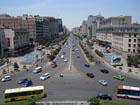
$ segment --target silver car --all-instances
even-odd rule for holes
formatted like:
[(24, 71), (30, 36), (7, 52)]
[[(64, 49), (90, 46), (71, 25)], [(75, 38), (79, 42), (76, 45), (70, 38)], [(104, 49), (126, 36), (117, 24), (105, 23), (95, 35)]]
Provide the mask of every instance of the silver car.
[(2, 78), (1, 81), (4, 82), (11, 80), (11, 77), (10, 76), (6, 76)]
[(108, 85), (108, 82), (105, 80), (100, 80), (98, 81), (101, 85), (106, 86)]

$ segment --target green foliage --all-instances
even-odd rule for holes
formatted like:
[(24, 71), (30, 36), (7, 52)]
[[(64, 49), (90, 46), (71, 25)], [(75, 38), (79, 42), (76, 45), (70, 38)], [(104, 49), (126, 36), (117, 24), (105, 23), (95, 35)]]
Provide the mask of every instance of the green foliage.
[(93, 97), (87, 101), (91, 103), (88, 105), (100, 105), (99, 100), (94, 97)]
[(131, 67), (128, 71), (128, 72), (132, 72), (132, 71)]
[(122, 67), (120, 65), (119, 69), (122, 70)]
[(128, 55), (127, 60), (127, 64), (131, 66), (134, 65), (134, 66), (138, 66), (140, 64), (139, 61), (138, 57), (136, 56), (134, 56)]
[(103, 53), (99, 51), (96, 49), (95, 52), (98, 56), (103, 57)]
[(86, 42), (88, 46), (92, 47), (93, 46), (93, 42), (89, 42), (88, 39)]
[(14, 66), (14, 70), (18, 70), (19, 66), (16, 61), (15, 63), (14, 61), (14, 65), (12, 66)]

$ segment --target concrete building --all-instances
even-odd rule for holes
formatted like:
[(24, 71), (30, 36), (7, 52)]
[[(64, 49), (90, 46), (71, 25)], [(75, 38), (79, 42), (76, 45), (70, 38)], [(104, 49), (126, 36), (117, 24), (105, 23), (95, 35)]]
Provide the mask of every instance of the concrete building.
[(88, 26), (87, 21), (84, 20), (82, 23), (82, 33), (80, 34), (87, 35), (88, 35)]
[(6, 47), (5, 45), (2, 45), (4, 49), (4, 55), (13, 56), (18, 56), (18, 55), (23, 53), (24, 51), (28, 49), (29, 45), (29, 32), (27, 30), (23, 29), (4, 29), (1, 31), (3, 31), (2, 35), (6, 37), (2, 39), (4, 40), (3, 41), (6, 43)]
[(0, 25), (7, 26), (8, 28), (15, 29), (27, 29), (29, 32), (29, 37), (30, 43), (40, 43), (45, 42), (50, 39), (52, 39), (56, 36), (58, 36), (58, 23), (57, 19), (56, 19), (52, 17), (42, 17), (38, 15), (33, 16), (31, 15), (24, 14), (23, 16), (12, 17), (8, 15), (0, 15)]
[(106, 47), (112, 47), (112, 51), (117, 54), (120, 55), (122, 55), (122, 57), (127, 58), (127, 55), (131, 54), (134, 55), (139, 55), (140, 53), (140, 48), (139, 50), (140, 44), (139, 45), (140, 39), (140, 25), (135, 25), (131, 24), (131, 16), (123, 16), (125, 17), (120, 16), (122, 17), (118, 17), (110, 18), (106, 19), (101, 22), (101, 27), (97, 28), (96, 33), (96, 37), (97, 43), (98, 43)]

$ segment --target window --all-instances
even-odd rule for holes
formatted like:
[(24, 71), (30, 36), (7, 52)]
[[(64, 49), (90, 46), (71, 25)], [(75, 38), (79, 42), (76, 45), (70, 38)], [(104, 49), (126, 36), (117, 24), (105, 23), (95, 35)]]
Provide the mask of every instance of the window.
[(128, 48), (128, 52), (131, 52), (130, 48), (129, 50)]
[(128, 44), (128, 47), (131, 47), (131, 44)]
[(133, 44), (133, 47), (136, 47), (136, 44)]
[(131, 39), (129, 39), (129, 42), (131, 42)]
[(135, 53), (135, 49), (133, 49), (133, 53)]
[(131, 37), (131, 34), (129, 34), (129, 37)]
[(137, 34), (134, 34), (134, 37), (137, 37)]
[(136, 42), (136, 39), (134, 39), (134, 42)]

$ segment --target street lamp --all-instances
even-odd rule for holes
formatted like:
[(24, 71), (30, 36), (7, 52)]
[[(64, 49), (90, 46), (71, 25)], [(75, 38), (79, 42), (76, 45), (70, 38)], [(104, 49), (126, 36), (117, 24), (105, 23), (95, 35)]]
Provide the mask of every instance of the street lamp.
[(8, 62), (9, 64), (9, 59), (8, 58), (6, 59), (7, 63), (7, 68), (9, 74), (9, 69)]

